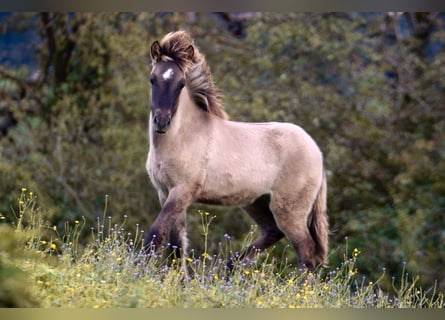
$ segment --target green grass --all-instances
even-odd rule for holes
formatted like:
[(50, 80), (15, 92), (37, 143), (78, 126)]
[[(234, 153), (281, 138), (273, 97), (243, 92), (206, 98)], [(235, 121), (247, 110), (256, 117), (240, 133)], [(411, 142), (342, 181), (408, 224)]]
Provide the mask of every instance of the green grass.
[[(153, 254), (149, 260), (140, 251), (144, 232), (137, 227), (133, 234), (126, 231), (125, 216), (119, 224), (104, 213), (95, 226), (87, 226), (84, 220), (66, 222), (62, 231), (46, 223), (42, 211), (37, 207), (35, 195), (22, 188), (16, 221), (0, 223), (0, 306), (80, 307), (103, 308), (112, 307), (158, 307), (231, 308), (246, 307), (269, 308), (324, 308), (365, 307), (380, 308), (425, 307), (436, 308), (444, 306), (443, 294), (435, 291), (435, 287), (425, 290), (416, 286), (416, 281), (405, 275), (392, 294), (381, 291), (378, 279), (371, 281), (359, 276), (357, 270), (357, 259), (364, 259), (355, 248), (340, 266), (327, 270), (319, 270), (314, 273), (299, 271), (284, 262), (273, 259), (265, 252), (254, 265), (238, 264), (232, 274), (228, 275), (224, 262), (232, 251), (230, 240), (226, 238), (218, 254), (210, 255), (205, 249), (203, 253), (192, 252), (186, 261), (189, 276), (180, 268), (181, 262), (171, 257), (169, 265), (163, 254)], [(201, 212), (203, 241), (207, 241), (213, 217), (206, 212)], [(92, 235), (86, 244), (79, 244), (79, 234), (90, 227)]]

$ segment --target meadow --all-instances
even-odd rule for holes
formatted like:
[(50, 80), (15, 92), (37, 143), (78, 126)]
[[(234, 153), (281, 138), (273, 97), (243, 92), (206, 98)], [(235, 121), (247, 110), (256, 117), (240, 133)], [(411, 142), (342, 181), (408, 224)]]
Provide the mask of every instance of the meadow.
[[(348, 248), (340, 265), (313, 272), (302, 271), (287, 262), (286, 254), (294, 254), (290, 249), (283, 253), (282, 259), (272, 258), (268, 252), (259, 255), (253, 264), (237, 264), (230, 274), (226, 267), (226, 259), (234, 254), (230, 238), (226, 235), (219, 244), (220, 252), (215, 254), (207, 252), (207, 243), (215, 216), (208, 212), (199, 210), (194, 213), (200, 216), (204, 252), (191, 251), (186, 259), (187, 275), (180, 267), (181, 261), (166, 254), (168, 247), (161, 253), (144, 254), (141, 250), (144, 234), (140, 227), (128, 228), (127, 217), (113, 217), (108, 215), (107, 206), (94, 225), (88, 225), (85, 219), (66, 221), (63, 230), (49, 224), (45, 217), (45, 209), (39, 207), (37, 198), (33, 192), (22, 187), (14, 221), (10, 221), (1, 213), (0, 222), (0, 307), (65, 307), (107, 308), (114, 307), (169, 308), (173, 307), (188, 308), (402, 308), (442, 308), (444, 304), (443, 293), (437, 291), (434, 285), (425, 289), (418, 286), (416, 278), (404, 272), (399, 281), (393, 280), (393, 292), (386, 292), (380, 288), (379, 279), (371, 279), (361, 274), (357, 268), (358, 259), (366, 259), (357, 248)], [(86, 231), (91, 234), (86, 242), (80, 242), (81, 234)], [(254, 227), (245, 240), (246, 246), (255, 234)], [(131, 233), (128, 229), (137, 230)]]

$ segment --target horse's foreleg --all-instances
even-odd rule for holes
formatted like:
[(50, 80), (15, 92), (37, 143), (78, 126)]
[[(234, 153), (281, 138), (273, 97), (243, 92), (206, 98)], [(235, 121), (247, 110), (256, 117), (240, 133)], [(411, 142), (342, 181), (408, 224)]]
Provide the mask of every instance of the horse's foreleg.
[(188, 242), (186, 228), (186, 211), (184, 210), (178, 217), (174, 224), (172, 226), (169, 233), (169, 240), (172, 259), (177, 259), (175, 260), (181, 261), (181, 269), (184, 280), (188, 279), (187, 260), (187, 250)]
[(185, 236), (185, 213), (190, 201), (185, 197), (172, 190), (168, 196), (158, 216), (153, 224), (150, 228), (147, 234), (144, 245), (147, 252), (159, 250), (167, 236), (173, 237), (176, 246), (177, 244), (179, 250), (181, 246), (186, 245)]
[(188, 241), (187, 237), (186, 226), (186, 211), (184, 210), (178, 217), (174, 224), (172, 226), (170, 230), (169, 237), (169, 241), (173, 255), (173, 258), (179, 259), (181, 256), (185, 256), (187, 252)]

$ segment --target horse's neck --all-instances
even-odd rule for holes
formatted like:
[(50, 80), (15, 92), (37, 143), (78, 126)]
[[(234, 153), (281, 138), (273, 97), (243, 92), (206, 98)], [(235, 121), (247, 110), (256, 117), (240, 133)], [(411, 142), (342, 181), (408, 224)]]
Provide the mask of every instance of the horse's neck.
[[(198, 107), (191, 98), (186, 88), (184, 88), (181, 93), (179, 99), (179, 104), (176, 112), (172, 120), (171, 125), (166, 134), (160, 135), (154, 134), (152, 126), (150, 129), (150, 142), (152, 146), (160, 146), (166, 144), (172, 147), (177, 144), (183, 144), (187, 137), (195, 137), (200, 136), (197, 131), (205, 129), (209, 123), (211, 117), (210, 114)], [(150, 119), (150, 125), (152, 125), (152, 119)]]
[(173, 125), (175, 130), (177, 134), (183, 134), (187, 131), (193, 130), (198, 126), (202, 124), (201, 121), (204, 120), (206, 112), (199, 108), (192, 99), (189, 93), (187, 88), (184, 88), (181, 93), (179, 100), (179, 104), (176, 113)]

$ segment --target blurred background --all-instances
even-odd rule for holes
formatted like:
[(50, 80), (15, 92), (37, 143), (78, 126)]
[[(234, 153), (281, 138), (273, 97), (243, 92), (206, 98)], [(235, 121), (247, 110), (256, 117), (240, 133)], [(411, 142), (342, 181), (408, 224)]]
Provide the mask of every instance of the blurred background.
[[(431, 287), (437, 279), (443, 291), (445, 284), (445, 13), (337, 13), (299, 14), (246, 13), (0, 13), (0, 211), (4, 223), (13, 223), (21, 188), (26, 187), (38, 196), (38, 203), (49, 225), (63, 226), (65, 222), (84, 218), (91, 227), (103, 212), (108, 194), (106, 214), (120, 221), (127, 215), (127, 228), (131, 230), (137, 224), (146, 231), (159, 211), (158, 201), (145, 170), (148, 140), (150, 45), (168, 32), (180, 29), (190, 32), (208, 61), (216, 84), (223, 92), (225, 108), (231, 119), (241, 121), (284, 121), (301, 125), (317, 141), (324, 154), (328, 174), (329, 216), (332, 231), (330, 265), (336, 268), (357, 247), (360, 251), (358, 272), (374, 280), (385, 274), (382, 284), (388, 288), (406, 272), (420, 277), (420, 284)], [(198, 208), (217, 216), (210, 227), (210, 251), (216, 254), (225, 234), (231, 237), (234, 248), (238, 250), (253, 222), (237, 208), (207, 207), (196, 205), (189, 209), (188, 224), (190, 247), (201, 253), (203, 241)], [(283, 240), (272, 253), (280, 257), (288, 242)], [(290, 263), (297, 263), (293, 250), (285, 249)]]

